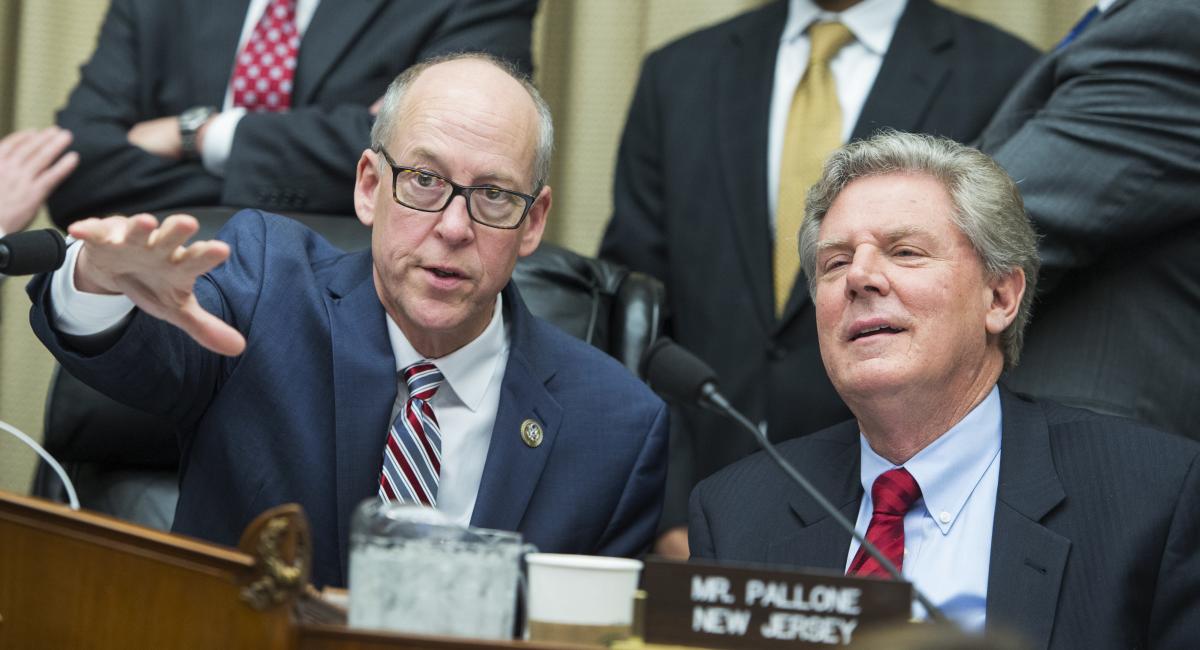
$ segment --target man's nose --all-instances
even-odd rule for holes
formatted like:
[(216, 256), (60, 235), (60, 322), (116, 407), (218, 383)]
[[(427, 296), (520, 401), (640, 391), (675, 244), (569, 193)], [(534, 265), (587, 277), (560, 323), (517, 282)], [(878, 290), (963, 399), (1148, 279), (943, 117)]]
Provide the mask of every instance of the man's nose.
[(441, 213), (436, 228), (438, 235), (449, 242), (457, 243), (470, 241), (474, 234), (474, 224), (469, 215), (466, 196), (460, 195), (454, 197)]
[(887, 295), (890, 291), (890, 284), (887, 276), (884, 257), (878, 249), (865, 245), (855, 251), (846, 274), (846, 295), (849, 300), (868, 294)]

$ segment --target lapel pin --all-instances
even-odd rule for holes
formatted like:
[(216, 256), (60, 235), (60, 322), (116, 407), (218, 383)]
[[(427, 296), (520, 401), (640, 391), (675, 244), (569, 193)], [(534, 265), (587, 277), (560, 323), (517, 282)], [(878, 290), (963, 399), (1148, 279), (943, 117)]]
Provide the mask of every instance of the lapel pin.
[(536, 420), (530, 419), (526, 419), (521, 423), (520, 431), (523, 442), (529, 447), (534, 448), (538, 447), (544, 439), (544, 433), (542, 427)]

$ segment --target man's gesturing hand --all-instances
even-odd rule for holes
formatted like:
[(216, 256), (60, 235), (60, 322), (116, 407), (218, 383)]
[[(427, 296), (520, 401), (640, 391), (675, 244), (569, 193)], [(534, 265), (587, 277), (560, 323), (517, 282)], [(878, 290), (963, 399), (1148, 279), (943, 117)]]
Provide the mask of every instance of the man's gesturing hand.
[(238, 331), (200, 306), (194, 295), (194, 285), (198, 277), (225, 261), (230, 253), (229, 247), (221, 241), (200, 241), (184, 246), (186, 240), (198, 230), (196, 218), (186, 215), (171, 215), (159, 226), (154, 216), (142, 214), (131, 217), (92, 218), (72, 223), (69, 233), (84, 243), (75, 268), (75, 284), (79, 290), (92, 293), (124, 294), (146, 313), (179, 327), (205, 348), (230, 357), (239, 354), (245, 349), (245, 339)]

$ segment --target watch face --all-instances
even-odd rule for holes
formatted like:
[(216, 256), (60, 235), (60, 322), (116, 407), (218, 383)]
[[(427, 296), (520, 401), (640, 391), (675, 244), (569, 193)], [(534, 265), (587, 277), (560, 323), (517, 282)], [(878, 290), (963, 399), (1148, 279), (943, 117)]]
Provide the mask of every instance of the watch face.
[(210, 107), (193, 107), (183, 112), (179, 117), (181, 131), (195, 131), (213, 114), (214, 109)]
[(199, 153), (196, 147), (196, 133), (209, 117), (216, 112), (216, 108), (202, 106), (186, 109), (179, 117), (179, 127), (183, 157), (190, 160), (197, 158)]

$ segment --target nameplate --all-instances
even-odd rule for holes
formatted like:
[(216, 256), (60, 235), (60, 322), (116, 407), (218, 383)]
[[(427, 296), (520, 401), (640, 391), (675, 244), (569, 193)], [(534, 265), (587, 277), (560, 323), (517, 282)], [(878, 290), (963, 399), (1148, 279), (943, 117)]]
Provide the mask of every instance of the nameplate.
[(647, 644), (686, 645), (720, 649), (765, 648), (773, 647), (812, 648), (849, 644), (862, 631), (879, 624), (902, 622), (911, 618), (911, 583), (848, 577), (833, 572), (782, 570), (775, 567), (695, 561), (685, 563), (658, 559), (646, 559), (642, 580), (646, 592), (644, 638)]

